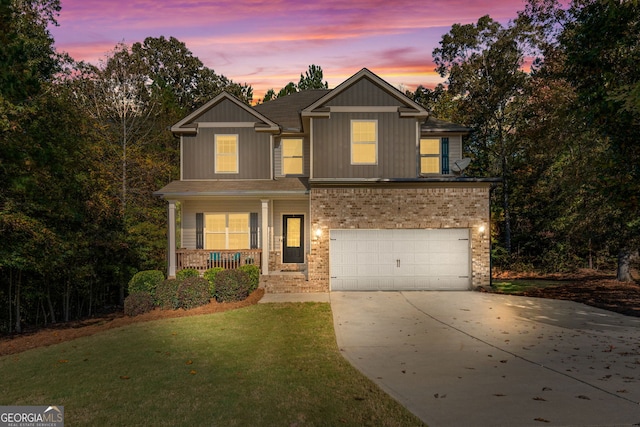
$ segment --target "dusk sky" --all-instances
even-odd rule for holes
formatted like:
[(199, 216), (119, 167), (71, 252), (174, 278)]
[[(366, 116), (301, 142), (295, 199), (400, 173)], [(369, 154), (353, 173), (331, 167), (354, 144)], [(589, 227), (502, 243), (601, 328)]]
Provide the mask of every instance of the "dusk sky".
[(432, 52), (454, 23), (474, 23), (485, 14), (504, 23), (516, 17), (516, 12), (524, 8), (524, 0), (385, 0), (334, 0), (313, 2), (305, 0), (230, 0), (214, 1), (192, 0), (168, 1), (146, 0), (61, 0), (62, 10), (58, 18), (59, 26), (51, 29), (58, 50), (69, 53), (75, 60), (84, 60), (96, 64), (119, 42), (130, 44), (143, 40), (147, 37), (172, 36), (183, 42), (206, 66), (238, 83), (246, 83), (254, 87), (254, 100), (261, 99), (267, 89), (272, 88), (277, 91), (291, 81), (296, 82), (312, 63), (321, 66), (331, 89), (365, 66), (395, 86), (412, 89), (421, 84), (430, 88), (443, 80), (434, 72)]

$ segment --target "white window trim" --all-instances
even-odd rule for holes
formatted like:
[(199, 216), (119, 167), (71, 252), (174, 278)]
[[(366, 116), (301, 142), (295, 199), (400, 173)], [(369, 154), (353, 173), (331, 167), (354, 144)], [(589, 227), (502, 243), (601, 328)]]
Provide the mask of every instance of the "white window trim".
[[(229, 216), (237, 214), (246, 214), (248, 226), (249, 226), (247, 234), (247, 248), (242, 249), (249, 249), (251, 242), (251, 237), (250, 212), (206, 212), (203, 219), (204, 221), (203, 232), (204, 246), (206, 246), (206, 240), (207, 234), (225, 234), (225, 248), (218, 248), (218, 250), (236, 250), (234, 249), (229, 249), (229, 238), (230, 234), (243, 234), (245, 233), (233, 232), (229, 232)], [(206, 227), (206, 215), (225, 215), (225, 232), (220, 232), (208, 231)], [(215, 249), (206, 249), (209, 250), (217, 250)]]
[[(215, 134), (214, 141), (214, 166), (216, 174), (239, 174), (239, 134)], [(229, 136), (235, 137), (236, 147), (236, 164), (235, 171), (218, 171), (218, 155), (217, 151), (218, 137), (220, 136), (231, 137)]]
[[(372, 119), (353, 119), (350, 123), (350, 155), (351, 165), (378, 165), (378, 120)], [(372, 143), (375, 144), (375, 158), (374, 162), (354, 162), (353, 155), (353, 147), (354, 143), (353, 138), (353, 124), (357, 122), (371, 122), (375, 124), (375, 141)], [(362, 142), (357, 144), (363, 144)]]
[[(281, 172), (283, 176), (300, 176), (304, 175), (304, 138), (281, 138)], [(284, 151), (284, 145), (286, 140), (296, 140), (300, 141), (302, 150), (302, 155), (298, 157), (299, 156), (293, 156), (289, 157), (285, 156)], [(302, 159), (302, 171), (299, 173), (293, 174), (285, 172), (285, 158), (298, 158)]]

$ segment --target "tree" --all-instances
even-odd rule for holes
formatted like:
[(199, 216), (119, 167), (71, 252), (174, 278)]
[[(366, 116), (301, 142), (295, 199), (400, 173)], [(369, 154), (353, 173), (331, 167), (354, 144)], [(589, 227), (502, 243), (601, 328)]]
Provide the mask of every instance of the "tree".
[(524, 61), (523, 36), (522, 29), (513, 23), (506, 27), (484, 15), (475, 24), (453, 25), (450, 31), (442, 37), (439, 48), (434, 49), (433, 54), (438, 73), (443, 77), (447, 77), (448, 91), (458, 98), (459, 112), (465, 124), (474, 130), (466, 148), (475, 159), (474, 166), (476, 171), (503, 178), (501, 191), (504, 242), (507, 253), (511, 253), (511, 214), (510, 199), (513, 162), (519, 151), (516, 135), (517, 126), (521, 123), (520, 104), (528, 76), (522, 69)]
[(323, 83), (323, 71), (321, 67), (316, 65), (312, 64), (305, 73), (303, 77), (302, 73), (298, 85), (298, 90), (301, 91), (315, 89), (328, 89), (328, 84), (325, 80)]
[(43, 83), (48, 82), (58, 69), (59, 58), (53, 47), (53, 40), (48, 30), (48, 25), (57, 25), (56, 17), (60, 9), (59, 0), (0, 0), (0, 71), (0, 132), (18, 129), (22, 118), (29, 113), (34, 113), (30, 102), (41, 93)]
[(630, 262), (637, 255), (640, 244), (640, 148), (640, 113), (638, 93), (640, 85), (640, 37), (640, 5), (637, 1), (581, 0), (573, 3), (570, 11), (573, 18), (563, 30), (560, 39), (566, 60), (565, 67), (566, 78), (573, 84), (578, 95), (576, 106), (581, 116), (608, 144), (599, 173), (600, 178), (597, 190), (607, 206), (611, 208), (610, 225), (606, 230), (618, 254), (618, 280), (631, 281)]
[(323, 81), (323, 72), (321, 67), (311, 64), (305, 74), (300, 75), (299, 83), (290, 82), (286, 85), (276, 94), (272, 88), (268, 90), (262, 100), (262, 102), (267, 102), (271, 100), (289, 95), (300, 91), (316, 89), (328, 89), (328, 83)]
[(407, 90), (405, 94), (414, 101), (426, 108), (431, 114), (439, 119), (457, 122), (463, 119), (457, 117), (457, 103), (453, 94), (440, 82), (433, 90), (420, 85), (412, 92)]
[[(9, 330), (21, 331), (23, 297), (28, 273), (37, 273), (41, 266), (38, 255), (47, 251), (56, 240), (40, 216), (45, 209), (39, 201), (43, 196), (38, 187), (47, 183), (47, 176), (33, 172), (35, 164), (53, 154), (55, 147), (47, 146), (47, 141), (31, 140), (28, 129), (41, 112), (48, 112), (44, 108), (48, 85), (59, 67), (59, 58), (53, 47), (53, 40), (48, 30), (48, 25), (56, 25), (56, 16), (61, 7), (56, 0), (34, 0), (28, 1), (0, 0), (0, 103), (0, 204), (0, 231), (3, 243), (0, 253), (0, 274), (3, 286), (0, 290), (0, 296), (7, 292), (4, 305), (9, 311)], [(50, 161), (50, 169), (59, 166), (54, 161)]]

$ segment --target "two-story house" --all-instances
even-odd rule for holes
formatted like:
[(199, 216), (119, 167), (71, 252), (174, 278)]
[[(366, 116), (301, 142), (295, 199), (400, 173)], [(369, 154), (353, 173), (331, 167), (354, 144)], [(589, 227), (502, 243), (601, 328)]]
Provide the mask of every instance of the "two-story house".
[(462, 156), (462, 137), (469, 129), (429, 117), (429, 112), (369, 70), (363, 69), (334, 89), (304, 91), (251, 107), (224, 92), (170, 128), (180, 139), (180, 178), (155, 193), (168, 201), (168, 276), (185, 267), (203, 270), (215, 266), (231, 268), (250, 262), (261, 269), (261, 282), (268, 292), (307, 292), (337, 290), (463, 290), (490, 283), (489, 198), (493, 179), (470, 178), (459, 173)]

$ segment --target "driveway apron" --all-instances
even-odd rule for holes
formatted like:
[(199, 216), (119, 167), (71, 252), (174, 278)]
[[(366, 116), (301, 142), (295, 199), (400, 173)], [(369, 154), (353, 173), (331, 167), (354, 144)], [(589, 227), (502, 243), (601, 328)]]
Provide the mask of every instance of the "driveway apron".
[(470, 292), (416, 292), (332, 292), (330, 297), (339, 349), (353, 365), (430, 426), (623, 426), (640, 425), (640, 318), (629, 317), (571, 302)]

